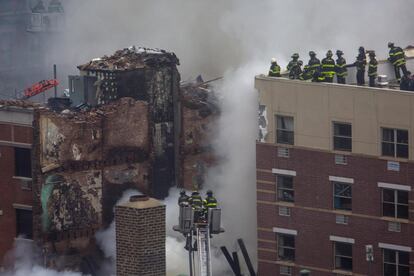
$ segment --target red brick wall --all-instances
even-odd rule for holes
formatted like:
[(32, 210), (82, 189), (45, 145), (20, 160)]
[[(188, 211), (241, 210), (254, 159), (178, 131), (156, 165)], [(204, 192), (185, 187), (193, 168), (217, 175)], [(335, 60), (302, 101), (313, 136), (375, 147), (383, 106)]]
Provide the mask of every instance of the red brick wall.
[[(272, 232), (273, 227), (285, 228), (299, 231), (296, 237), (296, 250), (294, 276), (303, 267), (310, 269), (314, 275), (331, 275), (334, 264), (333, 251), (333, 243), (329, 239), (330, 235), (356, 239), (353, 248), (353, 272), (359, 274), (367, 274), (369, 269), (365, 257), (365, 245), (370, 244), (374, 246), (374, 262), (371, 269), (371, 275), (382, 275), (382, 251), (378, 246), (378, 242), (414, 247), (412, 220), (414, 208), (413, 192), (410, 193), (410, 219), (401, 223), (401, 233), (389, 232), (387, 220), (382, 219), (381, 189), (377, 186), (377, 182), (385, 182), (413, 186), (414, 178), (414, 163), (400, 163), (400, 172), (387, 171), (387, 161), (382, 159), (360, 156), (348, 155), (348, 165), (335, 165), (333, 153), (295, 148), (290, 148), (290, 158), (277, 157), (277, 146), (257, 143), (257, 193), (259, 268), (259, 275), (279, 275), (279, 266), (277, 262), (277, 253), (276, 234)], [(328, 176), (336, 176), (353, 178), (352, 191), (352, 211), (349, 215), (349, 221), (348, 225), (335, 224), (336, 213), (333, 207), (333, 188)], [(276, 176), (271, 172), (272, 168), (291, 170), (296, 171), (294, 179), (295, 201), (291, 206), (291, 217), (278, 216), (278, 206), (281, 202), (276, 202)], [(413, 271), (414, 265), (410, 265)]]
[[(0, 217), (0, 265), (6, 252), (11, 249), (16, 235), (16, 231), (15, 210), (12, 204), (32, 205), (32, 191), (28, 190), (22, 190), (20, 180), (13, 178), (15, 169), (14, 150), (14, 146), (4, 146), (0, 145), (0, 209), (3, 213)], [(31, 143), (32, 139), (32, 127), (15, 126), (0, 124), (0, 140), (11, 142), (12, 140), (12, 128), (14, 127), (14, 142)]]

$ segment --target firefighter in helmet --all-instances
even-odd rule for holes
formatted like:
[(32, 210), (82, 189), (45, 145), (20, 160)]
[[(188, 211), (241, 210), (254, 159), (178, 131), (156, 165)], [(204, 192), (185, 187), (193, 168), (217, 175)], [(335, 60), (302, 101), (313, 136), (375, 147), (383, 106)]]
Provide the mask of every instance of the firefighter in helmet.
[(192, 208), (194, 211), (194, 221), (195, 223), (200, 222), (201, 218), (202, 220), (203, 210), (203, 201), (198, 191), (193, 191), (190, 198), (189, 199), (189, 203)]
[(189, 198), (191, 198), (187, 195), (185, 190), (184, 189), (180, 191), (180, 196), (178, 200), (178, 205), (181, 206), (189, 206)]

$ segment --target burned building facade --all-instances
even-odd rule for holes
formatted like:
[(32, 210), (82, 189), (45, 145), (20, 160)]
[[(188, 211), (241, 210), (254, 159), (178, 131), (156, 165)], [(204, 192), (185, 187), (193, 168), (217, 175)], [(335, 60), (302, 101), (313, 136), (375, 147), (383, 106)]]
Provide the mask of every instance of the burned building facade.
[[(34, 240), (42, 247), (49, 266), (55, 267), (62, 263), (68, 268), (81, 270), (83, 260), (96, 252), (94, 236), (97, 230), (108, 226), (113, 219), (113, 207), (124, 191), (132, 188), (156, 198), (165, 198), (172, 186), (184, 187), (188, 189), (201, 188), (208, 168), (215, 160), (208, 140), (211, 123), (218, 118), (219, 112), (213, 93), (204, 82), (188, 83), (180, 88), (180, 77), (177, 67), (179, 61), (175, 55), (166, 51), (131, 47), (79, 66), (80, 75), (69, 77), (70, 99), (51, 99), (48, 107), (39, 105), (31, 107), (30, 134), (32, 188), (30, 200), (30, 217), (33, 221), (32, 234)], [(4, 249), (10, 249), (13, 240)]]

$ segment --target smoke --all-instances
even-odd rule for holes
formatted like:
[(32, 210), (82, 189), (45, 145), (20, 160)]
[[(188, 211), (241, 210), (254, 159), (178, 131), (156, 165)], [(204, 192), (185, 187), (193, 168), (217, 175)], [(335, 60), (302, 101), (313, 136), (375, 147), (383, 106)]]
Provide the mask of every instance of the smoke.
[[(201, 73), (207, 77), (217, 77), (232, 68), (236, 68), (256, 60), (269, 61), (273, 56), (285, 64), (293, 52), (299, 52), (303, 58), (309, 50), (315, 50), (321, 58), (328, 49), (342, 49), (348, 61), (352, 61), (356, 55), (358, 47), (362, 45), (367, 49), (375, 49), (379, 57), (386, 57), (388, 40), (404, 47), (413, 42), (414, 35), (411, 29), (411, 12), (414, 7), (414, 2), (410, 0), (389, 1), (383, 0), (376, 1), (372, 0), (362, 1), (357, 0), (337, 1), (320, 0), (304, 1), (269, 0), (259, 1), (238, 0), (210, 1), (170, 0), (146, 1), (122, 0), (118, 1), (104, 0), (61, 0), (65, 4), (67, 28), (60, 38), (50, 45), (49, 58), (74, 73), (75, 65), (82, 64), (95, 57), (111, 53), (116, 49), (123, 48), (135, 44), (142, 46), (163, 48), (175, 52), (181, 61), (180, 71), (184, 79)], [(257, 72), (251, 76), (267, 69), (263, 68)], [(61, 76), (65, 76), (67, 72), (62, 72)]]
[(15, 241), (13, 250), (8, 253), (5, 258), (6, 264), (9, 259), (12, 266), (8, 267), (7, 266), (5, 271), (0, 273), (0, 275), (5, 276), (69, 276), (80, 276), (82, 274), (68, 271), (64, 271), (60, 272), (50, 269), (44, 268), (41, 264), (41, 253), (38, 248), (34, 245), (32, 241), (23, 239), (16, 239)]

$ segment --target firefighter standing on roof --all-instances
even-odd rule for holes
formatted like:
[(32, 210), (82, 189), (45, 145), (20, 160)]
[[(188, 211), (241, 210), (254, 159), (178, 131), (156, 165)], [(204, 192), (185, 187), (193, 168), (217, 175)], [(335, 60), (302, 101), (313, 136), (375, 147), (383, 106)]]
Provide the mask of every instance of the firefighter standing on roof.
[(359, 49), (359, 53), (357, 57), (355, 63), (354, 61), (354, 66), (356, 66), (357, 70), (356, 79), (357, 77), (357, 85), (365, 85), (365, 68), (367, 63), (366, 60), (366, 56), (364, 47), (361, 46)]
[(289, 78), (292, 79), (299, 79), (302, 72), (301, 65), (304, 63), (301, 61), (297, 59), (299, 59), (299, 55), (298, 53), (294, 53), (291, 57), (292, 57), (292, 59), (287, 66), (287, 70), (289, 70)]
[(191, 196), (189, 199), (189, 203), (194, 211), (194, 222), (199, 222), (202, 216), (202, 212), (203, 204), (202, 198), (199, 193), (198, 191), (193, 191)]
[(333, 55), (331, 50), (329, 50), (326, 55), (326, 58), (323, 59), (321, 63), (321, 71), (325, 79), (325, 82), (330, 82), (332, 84), (335, 73), (335, 62), (332, 58), (332, 54)]
[(375, 57), (375, 51), (371, 51), (369, 54), (370, 59), (368, 68), (369, 84), (370, 87), (375, 87), (375, 81), (377, 77), (378, 62)]
[(346, 61), (344, 57), (343, 58), (343, 53), (341, 50), (338, 50), (337, 49), (336, 54), (338, 58), (336, 60), (335, 70), (337, 79), (337, 83), (341, 84), (345, 84), (346, 82), (345, 77), (346, 79), (347, 74)]
[(400, 68), (402, 71), (404, 76), (405, 74), (406, 76), (407, 72), (405, 56), (404, 52), (402, 48), (394, 45), (394, 43), (390, 42), (389, 41), (388, 46), (390, 48), (389, 53), (389, 57), (388, 59), (392, 64), (394, 66), (395, 74), (397, 81), (401, 81), (401, 77)]
[(277, 63), (276, 59), (272, 57), (271, 64), (268, 75), (270, 77), (281, 77), (281, 73), (280, 75), (281, 70), (280, 66)]
[(316, 53), (314, 51), (310, 51), (309, 53), (310, 59), (308, 63), (308, 66), (312, 76), (316, 72), (314, 71), (320, 70), (320, 65), (321, 67), (320, 60), (316, 57)]

